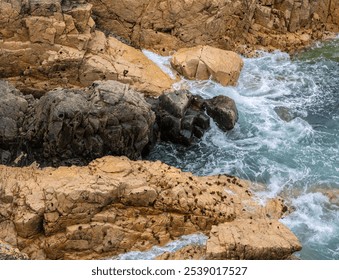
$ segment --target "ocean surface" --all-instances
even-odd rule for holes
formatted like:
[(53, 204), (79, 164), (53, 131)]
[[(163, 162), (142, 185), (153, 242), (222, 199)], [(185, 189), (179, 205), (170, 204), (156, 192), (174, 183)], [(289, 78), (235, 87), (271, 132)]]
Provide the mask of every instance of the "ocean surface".
[[(190, 147), (185, 147), (168, 143), (159, 143), (148, 157), (149, 160), (159, 160), (193, 173), (199, 175), (221, 174), (225, 173), (256, 182), (263, 183), (266, 187), (256, 192), (256, 196), (264, 202), (268, 198), (280, 195), (296, 210), (281, 221), (295, 233), (303, 245), (303, 250), (296, 255), (302, 259), (339, 259), (339, 201), (327, 195), (339, 191), (339, 38), (328, 42), (320, 43), (308, 50), (293, 57), (279, 51), (272, 53), (261, 53), (259, 58), (244, 58), (244, 66), (237, 87), (224, 87), (212, 81), (192, 81), (184, 80), (174, 86), (177, 88), (186, 87), (193, 93), (208, 98), (218, 95), (227, 95), (235, 100), (239, 114), (239, 119), (234, 129), (226, 133), (219, 130), (213, 122), (211, 128), (200, 141)], [(165, 71), (171, 74), (169, 63), (170, 57), (162, 57), (144, 50), (146, 55), (158, 64)], [(193, 234), (192, 243), (197, 239)], [(184, 243), (191, 239), (188, 235)]]

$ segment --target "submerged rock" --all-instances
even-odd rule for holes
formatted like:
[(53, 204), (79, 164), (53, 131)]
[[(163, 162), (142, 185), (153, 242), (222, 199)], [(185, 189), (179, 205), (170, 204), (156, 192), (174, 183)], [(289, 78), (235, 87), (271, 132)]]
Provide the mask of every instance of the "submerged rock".
[[(131, 161), (124, 157), (105, 157), (96, 160), (83, 167), (65, 167), (40, 169), (33, 167), (20, 168), (0, 166), (0, 240), (6, 237), (6, 241), (28, 255), (32, 259), (99, 259), (135, 250), (147, 250), (156, 245), (162, 245), (183, 235), (199, 232), (207, 234), (212, 230), (211, 236), (214, 246), (220, 246), (221, 250), (228, 250), (223, 244), (234, 240), (219, 238), (222, 244), (215, 243), (216, 229), (228, 228), (224, 235), (233, 233), (255, 242), (268, 233), (283, 234), (282, 238), (272, 238), (270, 243), (265, 243), (265, 250), (258, 249), (260, 253), (255, 254), (250, 250), (241, 258), (279, 258), (300, 248), (293, 234), (277, 221), (283, 214), (284, 204), (281, 199), (276, 199), (267, 207), (260, 204), (253, 199), (249, 182), (225, 175), (198, 177), (169, 166), (160, 162)], [(253, 234), (251, 226), (242, 227), (244, 220), (253, 221), (253, 225), (261, 225)], [(235, 255), (213, 254), (214, 258), (232, 257)], [(285, 244), (281, 240), (290, 240), (290, 247)], [(281, 247), (283, 253), (273, 253)], [(276, 227), (282, 227), (282, 231), (277, 231)]]
[(276, 106), (274, 109), (274, 110), (281, 119), (287, 122), (289, 122), (296, 118), (296, 116), (291, 112), (289, 108), (282, 106)]
[(231, 85), (236, 85), (243, 65), (243, 61), (239, 55), (233, 52), (219, 49), (208, 46), (197, 46), (197, 47), (181, 49), (172, 56), (171, 63), (172, 67), (177, 70), (180, 74), (189, 79), (204, 80), (211, 78), (224, 86)]

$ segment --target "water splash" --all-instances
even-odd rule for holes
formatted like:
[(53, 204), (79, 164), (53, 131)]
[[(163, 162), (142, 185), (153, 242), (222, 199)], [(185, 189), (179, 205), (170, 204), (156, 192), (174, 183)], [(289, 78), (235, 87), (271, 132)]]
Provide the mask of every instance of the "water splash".
[(154, 259), (164, 253), (169, 252), (175, 252), (188, 245), (205, 245), (207, 240), (207, 236), (200, 234), (192, 234), (190, 235), (183, 236), (177, 240), (170, 242), (166, 245), (162, 247), (156, 246), (152, 247), (152, 249), (148, 251), (143, 252), (139, 251), (134, 251), (119, 255), (113, 259), (122, 260), (136, 260), (140, 259), (145, 260), (150, 260)]
[[(208, 98), (218, 95), (225, 95), (235, 99), (239, 113), (239, 121), (232, 131), (224, 133), (212, 122), (211, 128), (200, 141), (188, 148), (167, 143), (158, 144), (148, 158), (152, 160), (158, 159), (187, 171), (200, 175), (221, 174), (225, 173), (265, 184), (267, 188), (257, 193), (258, 197), (265, 199), (282, 194), (296, 210), (293, 214), (282, 221), (301, 239), (304, 248), (300, 255), (303, 259), (339, 259), (339, 219), (338, 208), (333, 206), (324, 195), (313, 190), (318, 186), (335, 189), (339, 187), (339, 66), (338, 62), (339, 40), (335, 40), (326, 44), (322, 44), (292, 59), (288, 54), (277, 51), (273, 53), (262, 53), (260, 58), (244, 59), (244, 66), (237, 87), (224, 87), (212, 81), (194, 81), (182, 80), (176, 87), (186, 87), (193, 93)], [(150, 58), (164, 67), (169, 67), (169, 56), (165, 59), (155, 55)]]

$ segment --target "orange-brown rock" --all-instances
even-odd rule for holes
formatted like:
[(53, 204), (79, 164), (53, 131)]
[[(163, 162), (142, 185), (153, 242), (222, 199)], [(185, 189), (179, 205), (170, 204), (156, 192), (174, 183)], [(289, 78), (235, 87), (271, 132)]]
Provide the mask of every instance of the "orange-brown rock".
[[(230, 227), (241, 236), (248, 236), (248, 229), (239, 226), (239, 220), (266, 221), (260, 225), (269, 232), (277, 233), (274, 227), (281, 224), (277, 220), (283, 215), (285, 207), (282, 200), (276, 199), (268, 207), (260, 205), (253, 199), (249, 182), (223, 175), (217, 176), (197, 177), (174, 168), (160, 162), (131, 161), (123, 157), (106, 157), (96, 160), (84, 167), (67, 167), (39, 169), (33, 166), (21, 168), (0, 166), (0, 238), (18, 248), (32, 259), (87, 259), (108, 257), (132, 250), (145, 250), (155, 245), (162, 245), (183, 235), (199, 232), (207, 234), (218, 225)], [(294, 246), (294, 235), (286, 229), (282, 232), (285, 240), (293, 240), (289, 249), (283, 244), (284, 252), (296, 250), (301, 247)], [(268, 248), (278, 248), (281, 240), (272, 238), (271, 243), (267, 243)], [(267, 258), (276, 256), (270, 253)], [(223, 242), (219, 247), (225, 247)]]
[(206, 247), (206, 259), (233, 259), (237, 260), (242, 259), (252, 259), (256, 260), (263, 259), (288, 259), (293, 252), (301, 250), (301, 244), (295, 236), (290, 236), (290, 231), (282, 224), (276, 220), (258, 219), (239, 219), (234, 221), (213, 226)]
[(236, 85), (238, 79), (243, 66), (243, 62), (240, 56), (233, 52), (220, 49), (208, 46), (196, 46), (198, 47), (180, 49), (172, 56), (171, 63), (172, 67), (178, 71), (182, 75), (189, 79), (206, 80), (210, 78), (210, 77), (224, 86), (231, 85)]
[(195, 245), (188, 245), (177, 251), (172, 253), (170, 252), (166, 252), (157, 257), (156, 256), (156, 260), (202, 260), (206, 259), (206, 248), (205, 246)]
[(296, 237), (290, 235), (290, 231), (278, 221), (270, 219), (236, 219), (236, 220), (213, 226), (209, 234), (209, 238), (205, 246), (197, 245), (188, 245), (175, 252), (167, 252), (160, 255), (155, 259), (166, 260), (172, 260), (197, 259), (211, 260), (230, 259), (235, 260), (252, 259), (256, 260), (263, 259), (293, 259), (292, 253), (301, 250), (301, 245)]
[(305, 47), (313, 41), (321, 39), (325, 36), (327, 31), (339, 32), (339, 0), (324, 0), (320, 1), (300, 0), (180, 0), (123, 0), (119, 1), (105, 0), (87, 0), (92, 4), (96, 22), (101, 29), (107, 30), (122, 37), (136, 46), (154, 50), (162, 54), (166, 54), (184, 47), (190, 47), (198, 45), (209, 45), (246, 54), (259, 48), (263, 48), (267, 50), (280, 49), (284, 51), (291, 51)]
[(162, 91), (171, 87), (173, 81), (140, 51), (123, 43), (112, 37), (108, 37), (102, 32), (95, 30), (95, 24), (91, 16), (92, 5), (84, 1), (61, 1), (57, 0), (31, 1), (12, 0), (8, 1), (0, 0), (0, 21), (1, 25), (0, 36), (0, 78), (6, 78), (15, 83), (20, 90), (40, 94), (57, 87), (82, 87), (90, 85), (94, 80), (117, 80), (121, 82), (131, 84), (135, 89), (153, 95), (159, 95)]

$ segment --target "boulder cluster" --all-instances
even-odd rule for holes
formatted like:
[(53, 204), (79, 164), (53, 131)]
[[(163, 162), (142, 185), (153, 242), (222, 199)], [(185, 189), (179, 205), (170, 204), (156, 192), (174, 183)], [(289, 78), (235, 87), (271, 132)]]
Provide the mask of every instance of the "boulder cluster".
[(115, 81), (99, 81), (84, 89), (63, 89), (59, 88), (48, 92), (38, 100), (29, 95), (24, 95), (7, 82), (0, 80), (0, 127), (3, 132), (0, 136), (0, 162), (3, 164), (21, 166), (30, 164), (35, 161), (43, 166), (50, 165), (54, 166), (75, 164), (83, 165), (88, 163), (92, 160), (106, 155), (127, 156), (132, 159), (139, 159), (148, 152), (158, 139), (186, 145), (190, 145), (203, 136), (204, 132), (210, 127), (210, 115), (222, 129), (226, 131), (233, 128), (237, 120), (237, 110), (233, 100), (225, 96), (220, 96), (207, 100), (193, 95), (187, 91), (174, 91), (165, 93), (156, 99), (150, 98), (145, 99), (143, 94), (134, 90), (128, 85)]

